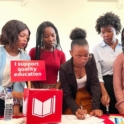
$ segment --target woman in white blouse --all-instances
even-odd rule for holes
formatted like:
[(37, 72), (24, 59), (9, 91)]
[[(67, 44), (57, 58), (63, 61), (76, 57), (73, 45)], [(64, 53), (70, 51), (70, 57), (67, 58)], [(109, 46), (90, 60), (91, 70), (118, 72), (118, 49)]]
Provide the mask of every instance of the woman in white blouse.
[(106, 113), (106, 105), (109, 105), (109, 112), (112, 113), (118, 113), (117, 109), (115, 108), (115, 104), (116, 102), (114, 93), (113, 88), (113, 63), (118, 54), (122, 52), (122, 46), (119, 42), (119, 41), (116, 37), (116, 35), (120, 33), (121, 29), (121, 24), (120, 19), (118, 16), (111, 12), (108, 12), (98, 18), (96, 21), (96, 27), (95, 25), (96, 30), (101, 36), (103, 39), (103, 41), (94, 48), (93, 51), (95, 58), (97, 66), (98, 72), (98, 76), (101, 88), (102, 95), (101, 100), (101, 108), (103, 111), (103, 113)]

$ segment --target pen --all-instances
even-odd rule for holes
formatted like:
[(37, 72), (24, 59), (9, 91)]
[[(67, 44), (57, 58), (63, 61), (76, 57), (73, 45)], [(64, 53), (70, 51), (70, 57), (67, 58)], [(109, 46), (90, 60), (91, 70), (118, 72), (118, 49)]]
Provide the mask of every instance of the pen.
[(83, 111), (83, 107), (82, 104), (80, 104), (80, 107)]
[[(84, 110), (83, 109), (83, 107), (81, 103), (80, 105), (80, 109)], [(84, 119), (86, 116), (85, 112), (83, 115)]]
[(109, 115), (109, 105), (107, 103), (106, 107), (106, 111), (108, 117)]

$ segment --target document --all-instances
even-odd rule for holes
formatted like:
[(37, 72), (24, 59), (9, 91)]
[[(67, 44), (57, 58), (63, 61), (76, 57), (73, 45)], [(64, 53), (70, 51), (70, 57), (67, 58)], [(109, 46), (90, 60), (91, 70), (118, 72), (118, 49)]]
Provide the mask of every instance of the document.
[(24, 122), (24, 118), (20, 118), (16, 119), (16, 118), (9, 121), (0, 120), (0, 124), (26, 124)]
[(58, 124), (105, 124), (104, 121), (104, 119), (101, 119), (97, 117), (91, 116), (88, 114), (87, 114), (85, 119), (83, 120), (76, 119), (78, 118), (74, 115), (62, 115), (62, 122)]
[[(104, 119), (102, 119), (92, 116), (91, 118), (90, 115), (87, 114), (86, 118), (83, 120), (76, 119), (78, 118), (74, 115), (62, 115), (61, 123), (57, 123), (60, 124), (105, 124), (104, 121)], [(24, 118), (20, 118), (18, 119), (13, 119), (10, 121), (8, 121), (0, 120), (0, 124), (25, 124), (24, 121), (25, 123), (25, 119)], [(42, 123), (45, 124), (49, 124), (47, 123)]]

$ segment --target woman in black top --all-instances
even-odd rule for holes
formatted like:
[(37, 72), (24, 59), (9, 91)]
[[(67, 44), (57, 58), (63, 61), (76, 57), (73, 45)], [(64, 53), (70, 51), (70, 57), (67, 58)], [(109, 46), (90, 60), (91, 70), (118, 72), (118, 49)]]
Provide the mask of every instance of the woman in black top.
[[(72, 113), (76, 115), (78, 119), (84, 119), (87, 112), (95, 116), (100, 116), (102, 115), (102, 111), (98, 108), (100, 108), (100, 94), (101, 94), (99, 81), (98, 79), (97, 70), (93, 54), (89, 54), (89, 46), (87, 40), (85, 39), (86, 35), (86, 32), (82, 29), (78, 28), (74, 28), (76, 29), (72, 30), (70, 37), (72, 39), (71, 46), (70, 55), (71, 53), (72, 58), (63, 64), (60, 69), (60, 79), (61, 85), (63, 92), (64, 96), (63, 101), (63, 114), (72, 114)], [(83, 108), (82, 110), (80, 107), (81, 105)]]

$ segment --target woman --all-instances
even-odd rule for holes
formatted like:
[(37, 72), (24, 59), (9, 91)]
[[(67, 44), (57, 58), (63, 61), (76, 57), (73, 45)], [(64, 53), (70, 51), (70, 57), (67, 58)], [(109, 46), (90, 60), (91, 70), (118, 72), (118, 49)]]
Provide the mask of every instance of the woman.
[(124, 30), (123, 28), (121, 36), (122, 44), (122, 50), (123, 52), (118, 55), (114, 62), (113, 76), (114, 76), (113, 82), (114, 90), (115, 95), (117, 103), (116, 102), (116, 107), (120, 114), (124, 114)]
[(13, 60), (30, 60), (29, 54), (28, 56), (25, 52), (26, 51), (23, 51), (27, 45), (28, 42), (30, 37), (30, 31), (26, 24), (18, 20), (10, 20), (3, 26), (2, 31), (0, 37), (0, 100), (0, 115), (3, 115), (4, 111), (4, 100), (8, 89), (11, 88), (12, 90), (12, 94), (14, 98), (14, 115), (22, 115), (20, 112), (20, 105), (22, 105), (23, 92), (25, 84), (25, 82), (11, 82), (11, 78), (10, 77), (11, 71), (10, 62)]
[(116, 102), (114, 93), (113, 88), (113, 63), (118, 54), (122, 52), (122, 48), (121, 44), (117, 38), (116, 39), (116, 35), (120, 33), (121, 29), (121, 24), (120, 19), (118, 16), (111, 12), (107, 12), (102, 16), (99, 17), (96, 22), (96, 31), (100, 34), (103, 39), (103, 41), (94, 48), (93, 51), (95, 58), (98, 71), (98, 76), (100, 84), (102, 94), (101, 101), (101, 108), (103, 111), (103, 113), (106, 113), (106, 107), (104, 107), (109, 105), (109, 110), (110, 114), (113, 114), (118, 113), (117, 109), (115, 108), (115, 104)]
[(60, 88), (60, 84), (58, 79), (57, 81), (58, 73), (61, 63), (62, 65), (65, 61), (65, 54), (58, 48), (61, 48), (60, 43), (58, 31), (56, 27), (50, 22), (47, 21), (40, 24), (37, 29), (36, 38), (36, 47), (31, 49), (29, 53), (31, 60), (43, 60), (45, 61), (46, 73), (46, 79), (45, 81), (33, 82), (32, 83), (32, 87), (37, 88)]
[(89, 54), (89, 46), (87, 40), (85, 39), (86, 35), (86, 33), (83, 29), (77, 28), (76, 28), (71, 32), (70, 37), (72, 39), (71, 46), (70, 55), (71, 53), (72, 58), (63, 64), (61, 65), (60, 72), (60, 80), (62, 89), (64, 94), (63, 99), (63, 114), (75, 114), (78, 119), (84, 119), (87, 112), (95, 116), (100, 116), (102, 115), (102, 111), (99, 109), (100, 105), (100, 85), (98, 80), (97, 73), (96, 65), (93, 54)]

